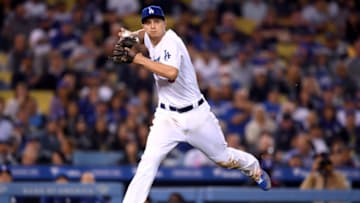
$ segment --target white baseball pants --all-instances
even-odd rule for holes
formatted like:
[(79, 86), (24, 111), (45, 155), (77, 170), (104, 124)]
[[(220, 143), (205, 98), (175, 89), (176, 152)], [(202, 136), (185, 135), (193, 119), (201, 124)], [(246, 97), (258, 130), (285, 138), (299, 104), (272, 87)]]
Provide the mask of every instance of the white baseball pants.
[(148, 137), (145, 151), (138, 166), (136, 173), (131, 182), (123, 199), (123, 203), (143, 203), (147, 197), (157, 172), (159, 166), (161, 162), (170, 151), (180, 142), (187, 142), (205, 153), (209, 158), (220, 166), (228, 168), (235, 168), (240, 170), (246, 175), (250, 176), (252, 171), (256, 170), (260, 167), (257, 159), (252, 155), (243, 151), (227, 147), (227, 144), (217, 119), (211, 111), (206, 101), (201, 106), (184, 113), (179, 113), (163, 109), (158, 107), (156, 111), (152, 126)]

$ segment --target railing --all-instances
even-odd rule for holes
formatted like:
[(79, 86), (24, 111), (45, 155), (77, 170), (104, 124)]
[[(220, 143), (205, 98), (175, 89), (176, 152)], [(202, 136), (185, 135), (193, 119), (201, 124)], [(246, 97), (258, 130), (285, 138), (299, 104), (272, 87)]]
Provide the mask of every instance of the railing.
[[(230, 203), (249, 202), (302, 202), (325, 201), (340, 201), (350, 203), (360, 203), (360, 190), (302, 190), (291, 188), (275, 188), (269, 191), (265, 192), (257, 188), (233, 187), (225, 187), (214, 186), (210, 187), (156, 187), (152, 188), (150, 195), (154, 203), (166, 203), (171, 193), (175, 192), (179, 193), (185, 198), (186, 202), (197, 203), (222, 202)], [(110, 199), (109, 203), (121, 203), (123, 196), (124, 188), (122, 184), (112, 183), (83, 184), (75, 183), (62, 184), (46, 183), (13, 183), (9, 184), (0, 184), (0, 203), (9, 203), (11, 198), (15, 196), (20, 197), (36, 197), (45, 196), (68, 197), (83, 197), (106, 196)]]
[(171, 193), (176, 192), (181, 194), (187, 202), (199, 203), (214, 202), (238, 203), (243, 201), (248, 202), (288, 202), (301, 202), (324, 201), (340, 201), (350, 203), (360, 203), (360, 190), (305, 190), (282, 188), (273, 189), (265, 192), (260, 190), (261, 189), (238, 187), (194, 187), (192, 188), (176, 187), (170, 188), (155, 188), (151, 190), (151, 197), (154, 203), (166, 203)]
[(0, 203), (10, 203), (10, 199), (15, 196), (18, 197), (40, 197), (44, 196), (59, 197), (89, 197), (98, 196), (109, 197), (110, 201), (109, 203), (121, 203), (123, 196), (124, 188), (122, 184), (114, 183), (98, 184), (89, 184), (71, 183), (65, 184), (43, 183), (11, 183), (9, 184), (0, 184)]
[[(11, 167), (12, 174), (15, 181), (51, 181), (60, 173), (64, 174), (72, 180), (78, 180), (83, 172), (88, 171), (94, 173), (97, 181), (123, 182), (130, 181), (134, 174), (136, 168), (131, 166), (45, 166), (40, 165), (36, 166), (15, 166)], [(187, 182), (205, 183), (212, 182), (220, 183), (224, 184), (229, 183), (239, 183), (248, 181), (250, 180), (238, 170), (230, 170), (218, 167), (187, 168), (185, 167), (160, 167), (156, 177), (156, 181), (163, 182), (170, 182), (174, 183)], [(282, 167), (278, 167), (273, 170), (272, 179), (282, 182), (295, 182), (299, 183), (309, 174), (309, 169)], [(341, 170), (351, 182), (360, 182), (360, 170), (355, 168)]]

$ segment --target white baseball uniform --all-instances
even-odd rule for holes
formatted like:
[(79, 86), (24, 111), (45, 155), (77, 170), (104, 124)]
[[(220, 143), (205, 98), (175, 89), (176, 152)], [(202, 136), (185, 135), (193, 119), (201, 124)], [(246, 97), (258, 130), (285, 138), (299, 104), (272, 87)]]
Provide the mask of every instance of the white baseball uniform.
[(148, 137), (145, 151), (138, 166), (136, 173), (128, 188), (124, 198), (123, 203), (143, 203), (148, 195), (159, 166), (161, 162), (170, 151), (180, 142), (186, 142), (197, 148), (207, 155), (210, 159), (222, 167), (239, 169), (247, 175), (252, 175), (252, 172), (260, 167), (257, 159), (252, 155), (248, 153), (228, 147), (218, 121), (214, 114), (210, 111), (210, 107), (199, 90), (194, 69), (188, 52), (184, 44), (174, 31), (170, 29), (165, 34), (159, 43), (154, 47), (150, 41), (149, 37), (145, 32), (144, 43), (148, 49), (152, 60), (175, 67), (179, 70), (176, 80), (172, 82), (165, 78), (155, 74), (159, 103), (154, 116), (153, 124), (150, 128), (150, 132)]

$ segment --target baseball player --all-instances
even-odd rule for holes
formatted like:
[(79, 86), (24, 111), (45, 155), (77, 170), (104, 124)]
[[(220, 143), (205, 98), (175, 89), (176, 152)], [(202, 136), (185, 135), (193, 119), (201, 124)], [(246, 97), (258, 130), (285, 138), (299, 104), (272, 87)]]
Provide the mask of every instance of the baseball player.
[[(114, 53), (119, 57), (130, 57), (129, 62), (141, 65), (146, 69), (154, 73), (158, 95), (158, 103), (147, 141), (146, 148), (137, 169), (136, 173), (131, 182), (124, 197), (123, 203), (143, 203), (148, 195), (159, 166), (164, 157), (180, 142), (186, 142), (199, 149), (204, 153), (219, 166), (231, 169), (238, 169), (255, 181), (262, 190), (269, 190), (271, 187), (270, 179), (266, 172), (261, 169), (258, 160), (252, 155), (243, 151), (228, 147), (218, 121), (210, 109), (210, 107), (200, 91), (198, 86), (194, 68), (191, 61), (189, 54), (183, 42), (172, 29), (166, 30), (166, 21), (164, 13), (161, 7), (151, 5), (143, 9), (141, 19), (143, 29), (130, 33), (139, 37), (141, 42), (145, 45), (149, 53), (149, 57), (145, 57), (140, 51), (130, 48), (121, 48), (121, 45), (116, 45)], [(130, 31), (124, 29), (119, 33), (120, 39), (128, 35)]]

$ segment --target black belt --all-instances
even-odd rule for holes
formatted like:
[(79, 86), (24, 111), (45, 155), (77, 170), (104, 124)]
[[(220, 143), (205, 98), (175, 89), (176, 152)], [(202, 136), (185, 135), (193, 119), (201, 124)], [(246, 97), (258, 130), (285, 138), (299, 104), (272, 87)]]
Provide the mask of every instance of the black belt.
[[(171, 111), (175, 111), (181, 113), (187, 112), (195, 108), (195, 106), (194, 105), (190, 105), (185, 107), (179, 108), (173, 106), (169, 106), (169, 110)], [(204, 103), (204, 99), (202, 98), (197, 102), (198, 106), (199, 106)], [(160, 108), (165, 109), (167, 109), (165, 104), (161, 103), (160, 104)]]

